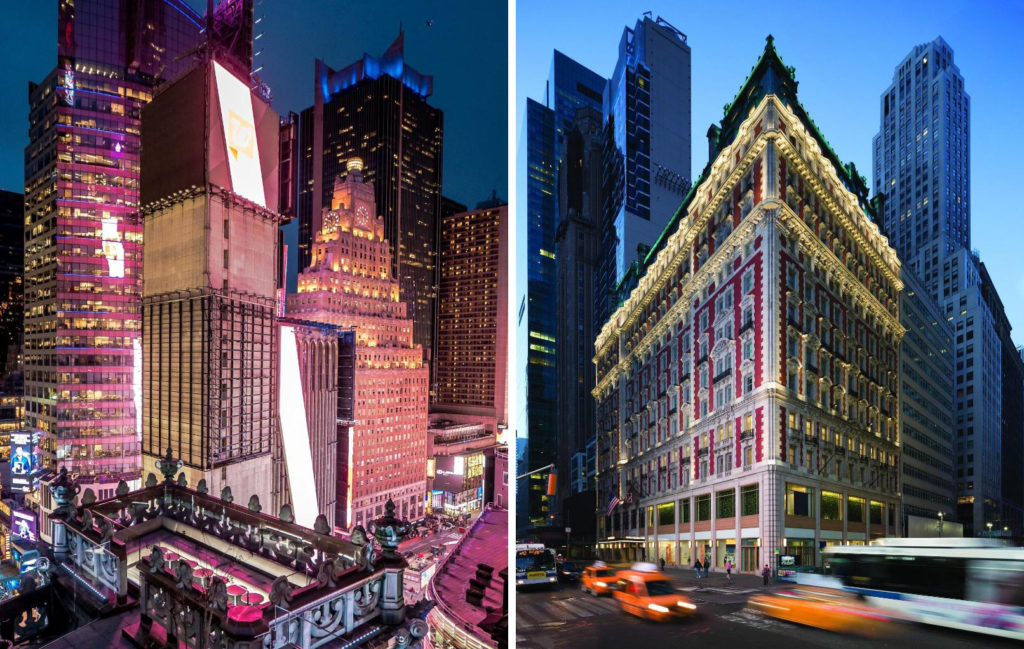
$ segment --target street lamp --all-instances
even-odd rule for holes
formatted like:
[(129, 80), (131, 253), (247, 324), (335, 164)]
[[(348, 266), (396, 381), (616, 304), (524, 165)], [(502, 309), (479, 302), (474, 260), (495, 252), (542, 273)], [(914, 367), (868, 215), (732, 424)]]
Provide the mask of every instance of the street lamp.
[(993, 525), (994, 524), (990, 522), (986, 524), (988, 529), (988, 536), (991, 537), (991, 533)]

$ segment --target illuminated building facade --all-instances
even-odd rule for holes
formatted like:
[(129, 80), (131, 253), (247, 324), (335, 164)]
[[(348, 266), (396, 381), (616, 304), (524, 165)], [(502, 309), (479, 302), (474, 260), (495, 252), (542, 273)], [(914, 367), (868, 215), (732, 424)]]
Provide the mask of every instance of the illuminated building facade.
[(271, 447), (279, 429), (280, 329), (276, 313), (279, 260), (278, 168), (279, 117), (246, 83), (216, 60), (206, 60), (165, 88), (143, 111), (142, 211), (148, 243), (145, 257), (143, 297), (142, 446), (144, 475), (157, 474), (156, 462), (168, 449), (184, 463), (183, 470), (191, 484), (204, 478), (211, 492), (218, 493), (225, 486), (257, 495), (266, 506), (275, 501)]
[(866, 184), (832, 152), (798, 101), (793, 71), (782, 63), (770, 37), (764, 52), (721, 122), (709, 130), (710, 162), (645, 260), (635, 288), (602, 329), (596, 341), (598, 449), (599, 546), (606, 556), (664, 558), (668, 564), (691, 565), (696, 557), (708, 558), (720, 569), (728, 559), (744, 572), (755, 572), (776, 555), (794, 557), (795, 565), (819, 565), (821, 544), (867, 543), (872, 538), (899, 533), (899, 346), (904, 330), (899, 321), (900, 266), (896, 254), (871, 220)]
[(140, 110), (150, 99), (155, 81), (178, 74), (189, 63), (176, 58), (196, 46), (202, 18), (181, 0), (146, 0), (130, 3), (113, 0), (62, 0), (58, 3), (57, 66), (39, 83), (29, 84), (29, 143), (25, 152), (25, 412), (28, 427), (42, 432), (42, 463), (49, 468), (64, 464), (84, 485), (100, 483), (97, 491), (112, 490), (118, 479), (138, 480), (140, 468), (137, 377), (140, 368), (142, 224), (139, 218)]
[(441, 223), (441, 274), (435, 379), (436, 395), (431, 410), (457, 421), (482, 422), (493, 435), (507, 426), (507, 386), (509, 233), (508, 204), (479, 204), (476, 209), (444, 216)]
[(0, 395), (13, 389), (11, 373), (20, 371), (20, 360), (24, 326), (23, 317), (24, 298), (23, 283), (24, 255), (24, 196), (18, 193), (0, 190)]
[(480, 423), (463, 423), (442, 419), (443, 415), (432, 415), (428, 433), (428, 482), (429, 503), (432, 511), (452, 515), (480, 511), (494, 491), (493, 458), (497, 445), (495, 433)]
[(401, 33), (381, 57), (367, 56), (337, 71), (318, 60), (315, 67), (314, 104), (300, 114), (299, 127), (298, 267), (300, 271), (310, 266), (324, 208), (331, 204), (334, 179), (347, 173), (345, 162), (356, 156), (364, 161), (363, 177), (373, 185), (378, 212), (384, 219), (384, 238), (391, 244), (391, 276), (397, 279), (403, 299), (408, 303), (408, 316), (413, 322), (413, 340), (425, 350), (428, 363), (433, 357), (436, 322), (438, 235), (441, 201), (443, 112), (426, 102), (432, 93), (433, 77), (420, 74), (404, 61), (404, 37)]
[(336, 496), (345, 506), (345, 516), (335, 524), (347, 528), (364, 524), (381, 514), (385, 503), (390, 496), (402, 518), (413, 520), (423, 516), (426, 485), (428, 374), (421, 346), (413, 342), (413, 322), (407, 315), (398, 280), (392, 276), (391, 250), (385, 235), (385, 221), (376, 211), (373, 184), (362, 180), (362, 160), (349, 159), (346, 177), (336, 179), (329, 209), (325, 209), (308, 268), (298, 274), (298, 293), (287, 297), (287, 313), (292, 317), (355, 330), (355, 423), (343, 449), (338, 449), (347, 459), (345, 489)]

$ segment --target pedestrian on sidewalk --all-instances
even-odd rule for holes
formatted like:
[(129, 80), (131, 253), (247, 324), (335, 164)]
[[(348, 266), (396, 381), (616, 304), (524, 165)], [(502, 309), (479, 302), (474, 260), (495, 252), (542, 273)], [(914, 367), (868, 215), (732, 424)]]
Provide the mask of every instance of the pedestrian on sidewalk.
[(731, 582), (731, 572), (732, 564), (730, 560), (727, 560), (725, 565), (727, 576), (727, 580)]
[(765, 586), (769, 585), (769, 579), (771, 575), (771, 571), (769, 565), (766, 563), (762, 571), (763, 583)]
[(708, 578), (709, 569), (710, 565), (710, 558), (705, 557), (704, 564), (703, 563), (704, 577), (705, 579)]
[(701, 574), (702, 566), (700, 558), (697, 558), (694, 565), (697, 579), (700, 580), (701, 578)]
[(666, 562), (664, 557), (660, 558), (660, 566), (662, 573), (665, 569), (665, 566)]

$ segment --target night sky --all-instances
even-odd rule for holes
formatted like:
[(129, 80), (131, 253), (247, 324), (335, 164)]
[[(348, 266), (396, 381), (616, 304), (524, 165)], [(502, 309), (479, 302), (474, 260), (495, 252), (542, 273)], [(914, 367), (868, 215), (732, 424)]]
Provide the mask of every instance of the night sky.
[[(501, 198), (508, 199), (507, 152), (507, 6), (502, 2), (398, 0), (386, 3), (355, 3), (338, 0), (264, 0), (256, 9), (256, 16), (265, 15), (256, 30), (263, 35), (256, 40), (256, 66), (264, 65), (260, 74), (273, 90), (273, 107), (280, 113), (299, 112), (313, 103), (314, 58), (319, 58), (337, 70), (368, 54), (379, 57), (397, 36), (400, 22), (405, 32), (405, 61), (419, 72), (434, 76), (434, 92), (428, 103), (444, 111), (443, 194), (472, 207), (496, 190)], [(23, 152), (27, 142), (28, 82), (41, 80), (56, 64), (57, 0), (36, 0), (32, 2), (7, 2), (0, 30), (3, 81), (0, 85), (0, 188), (20, 192), (24, 191)], [(193, 7), (205, 9), (206, 0), (188, 0)]]

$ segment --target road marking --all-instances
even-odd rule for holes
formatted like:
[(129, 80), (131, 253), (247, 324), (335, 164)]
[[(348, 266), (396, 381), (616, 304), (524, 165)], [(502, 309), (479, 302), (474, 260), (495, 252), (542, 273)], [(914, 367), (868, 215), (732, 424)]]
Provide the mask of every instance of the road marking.
[(528, 622), (525, 626), (538, 626), (545, 623), (553, 621), (556, 619), (545, 611), (546, 607), (535, 605), (527, 605), (517, 602), (517, 607), (516, 611), (518, 619)]
[(721, 619), (727, 620), (762, 630), (782, 630), (790, 628), (785, 623), (762, 615), (758, 612), (747, 609), (743, 609), (731, 614), (722, 615)]
[(578, 605), (594, 612), (594, 615), (602, 615), (618, 611), (617, 603), (612, 599), (584, 598), (580, 598)]

